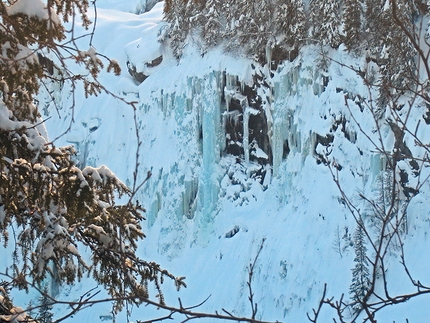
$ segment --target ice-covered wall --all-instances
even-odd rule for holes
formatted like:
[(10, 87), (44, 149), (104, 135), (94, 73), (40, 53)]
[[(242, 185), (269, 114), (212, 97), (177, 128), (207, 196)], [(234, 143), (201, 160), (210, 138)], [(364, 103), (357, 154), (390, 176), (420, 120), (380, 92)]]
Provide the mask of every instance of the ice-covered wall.
[[(171, 133), (173, 127), (173, 135), (181, 138), (174, 147), (167, 145), (160, 149), (175, 150), (167, 155), (171, 157), (167, 170), (163, 163), (159, 165), (155, 164), (151, 166), (153, 174), (145, 189), (145, 195), (154, 197), (148, 212), (149, 223), (153, 223), (161, 208), (167, 208), (179, 217), (194, 218), (196, 210), (200, 213), (202, 223), (210, 223), (214, 213), (219, 190), (218, 165), (223, 136), (221, 122), (221, 96), (222, 80), (219, 76), (220, 72), (212, 72), (204, 78), (188, 77), (183, 91), (168, 92), (161, 90), (152, 94), (153, 100), (149, 103), (144, 103), (139, 106), (140, 117), (144, 120), (155, 117), (161, 119), (159, 124), (153, 120), (158, 127), (162, 127), (164, 122), (173, 126), (168, 129), (161, 129), (162, 133)], [(148, 123), (143, 120), (141, 130), (149, 141), (156, 141), (159, 134), (158, 130), (148, 131)], [(178, 202), (172, 205), (171, 196), (166, 193), (165, 189), (170, 189), (175, 196), (174, 200)], [(149, 153), (152, 147), (147, 147)]]
[[(154, 176), (148, 183), (145, 194), (152, 197), (148, 213), (149, 223), (153, 224), (161, 208), (176, 214), (179, 218), (183, 216), (192, 219), (197, 213), (200, 223), (210, 224), (217, 211), (221, 197), (231, 200), (249, 201), (253, 189), (264, 191), (274, 178), (288, 176), (301, 170), (306, 160), (310, 159), (316, 164), (322, 163), (336, 144), (346, 141), (351, 145), (356, 145), (357, 130), (344, 106), (344, 92), (339, 91), (338, 84), (331, 85), (312, 64), (313, 55), (296, 62), (281, 66), (264, 86), (249, 77), (249, 73), (265, 78), (262, 70), (255, 70), (250, 62), (241, 60), (243, 74), (232, 74), (227, 67), (213, 70), (210, 64), (200, 76), (184, 75), (176, 78), (164, 87), (158, 85), (154, 92), (154, 83), (163, 83), (163, 78), (158, 82), (156, 73), (151, 76), (153, 84), (141, 84), (140, 96), (149, 95), (140, 106), (142, 122), (141, 131), (151, 137), (150, 142), (159, 140), (159, 130), (153, 132), (145, 120), (156, 114), (161, 120), (153, 123), (161, 127), (172, 126), (162, 131), (178, 138), (176, 148), (164, 147), (174, 152), (168, 168), (155, 164), (147, 167), (152, 168)], [(375, 177), (383, 166), (375, 155), (368, 161), (362, 157), (364, 167), (370, 163)], [(340, 165), (356, 152), (340, 150), (338, 160)], [(175, 197), (175, 203), (171, 203), (171, 195), (165, 199), (167, 187)], [(177, 67), (179, 74), (187, 67)], [(336, 101), (328, 106), (327, 99)], [(151, 152), (152, 147), (145, 147), (145, 151)], [(264, 97), (269, 92), (274, 96)]]
[[(142, 242), (140, 252), (147, 259), (156, 261), (176, 275), (187, 275), (188, 288), (178, 294), (169, 285), (165, 287), (166, 300), (175, 305), (179, 295), (185, 305), (198, 304), (208, 296), (213, 295), (199, 310), (213, 312), (225, 308), (240, 316), (249, 316), (249, 303), (246, 284), (249, 264), (254, 258), (262, 239), (266, 241), (254, 274), (254, 294), (259, 306), (258, 318), (291, 322), (307, 322), (306, 314), (318, 305), (325, 282), (329, 287), (329, 295), (348, 297), (354, 254), (350, 237), (356, 225), (345, 206), (327, 165), (331, 165), (347, 195), (359, 203), (357, 192), (372, 193), (377, 189), (377, 179), (385, 163), (364, 133), (375, 139), (375, 123), (368, 111), (360, 108), (360, 97), (366, 98), (369, 94), (361, 79), (351, 70), (334, 61), (360, 67), (361, 60), (350, 56), (340, 49), (329, 54), (335, 60), (321, 72), (317, 66), (320, 59), (318, 47), (306, 47), (295, 61), (282, 64), (274, 72), (259, 66), (251, 60), (233, 57), (216, 48), (202, 56), (190, 45), (184, 49), (184, 57), (178, 62), (158, 41), (157, 23), (161, 20), (161, 8), (158, 4), (158, 14), (150, 16), (117, 15), (111, 21), (109, 12), (100, 11), (98, 26), (107, 34), (112, 30), (123, 30), (122, 36), (109, 43), (95, 37), (95, 45), (112, 57), (118, 56), (124, 72), (119, 80), (103, 74), (103, 79), (115, 93), (137, 103), (137, 121), (140, 140), (139, 179), (143, 179), (149, 170), (153, 174), (136, 197), (147, 210), (144, 226), (147, 238)], [(59, 139), (58, 143), (76, 143), (80, 164), (106, 164), (128, 185), (132, 184), (137, 144), (132, 109), (119, 101), (105, 96), (87, 99), (78, 95), (74, 112), (69, 110), (70, 100), (66, 92), (62, 98), (61, 119), (55, 119), (56, 111), (52, 105), (44, 109), (53, 117), (46, 124), (53, 138), (67, 127), (73, 115), (72, 131)], [(413, 251), (414, 239), (425, 240), (428, 229), (426, 202), (424, 197), (413, 205), (410, 226), (415, 233), (409, 243), (412, 259), (419, 260), (418, 252)], [(163, 60), (140, 85), (127, 73), (126, 61), (130, 59), (137, 69), (159, 56), (162, 52)], [(133, 319), (142, 320), (160, 316), (160, 312), (145, 307), (134, 310)], [(394, 144), (390, 129), (382, 124), (382, 135), (388, 146)], [(96, 322), (105, 310), (82, 320)], [(418, 243), (416, 250), (425, 251), (425, 245)], [(417, 110), (414, 119), (421, 119), (421, 112)], [(425, 127), (417, 129), (425, 138)], [(389, 273), (395, 277), (399, 269)]]

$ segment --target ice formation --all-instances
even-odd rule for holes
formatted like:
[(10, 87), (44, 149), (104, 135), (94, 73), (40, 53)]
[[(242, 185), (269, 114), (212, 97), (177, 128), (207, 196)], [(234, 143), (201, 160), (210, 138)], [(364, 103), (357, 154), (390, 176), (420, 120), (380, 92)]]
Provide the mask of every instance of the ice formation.
[[(360, 109), (359, 97), (367, 97), (368, 89), (352, 70), (332, 62), (323, 75), (316, 67), (320, 49), (309, 46), (292, 62), (284, 62), (274, 70), (258, 66), (251, 60), (229, 56), (220, 49), (214, 49), (202, 57), (192, 45), (184, 49), (184, 57), (178, 62), (160, 42), (162, 4), (157, 4), (150, 13), (138, 16), (115, 12), (115, 20), (109, 21), (110, 10), (100, 10), (98, 35), (110, 35), (115, 29), (118, 36), (106, 45), (102, 36), (94, 37), (95, 46), (122, 63), (123, 73), (120, 80), (105, 75), (105, 83), (128, 100), (138, 102), (138, 123), (141, 142), (139, 174), (143, 179), (149, 169), (153, 175), (136, 197), (147, 209), (146, 238), (141, 247), (142, 254), (159, 262), (173, 272), (187, 276), (189, 288), (179, 295), (186, 305), (198, 304), (211, 293), (212, 297), (201, 309), (213, 312), (225, 308), (238, 315), (249, 315), (249, 302), (246, 287), (247, 267), (262, 239), (267, 238), (255, 275), (254, 292), (259, 308), (258, 318), (294, 322), (306, 322), (306, 313), (317, 307), (325, 282), (329, 286), (331, 296), (349, 292), (353, 254), (349, 239), (355, 225), (344, 205), (327, 165), (332, 165), (347, 195), (354, 199), (358, 192), (371, 192), (376, 189), (377, 179), (384, 167), (383, 160), (360, 130), (373, 135), (374, 125), (368, 114)], [(58, 140), (77, 144), (80, 165), (106, 164), (127, 184), (131, 184), (136, 152), (136, 142), (133, 116), (131, 108), (112, 98), (104, 97), (96, 99), (77, 98), (73, 131)], [(428, 211), (423, 206), (424, 196), (417, 198), (411, 209), (410, 230), (414, 232), (405, 243), (412, 259), (424, 252)], [(66, 99), (62, 98), (62, 120), (46, 122), (51, 137), (55, 137), (71, 119)], [(350, 56), (341, 49), (330, 53), (334, 61), (354, 66), (362, 64), (361, 60)], [(146, 72), (143, 82), (135, 82), (127, 72), (126, 61), (138, 72)], [(157, 311), (134, 309), (133, 319), (143, 319), (143, 315), (158, 316)], [(89, 318), (85, 317), (88, 322), (95, 322), (110, 311), (106, 306)], [(401, 309), (381, 315), (382, 320), (403, 318)], [(166, 301), (175, 302), (178, 295), (166, 286)], [(162, 56), (162, 60), (148, 72), (148, 63)], [(394, 265), (389, 277), (394, 277), (402, 271)], [(416, 321), (428, 316), (424, 313), (415, 313)], [(383, 128), (384, 134), (389, 144), (390, 136), (388, 128)], [(418, 109), (413, 118), (421, 118), (423, 112)], [(78, 285), (74, 293), (83, 290)]]

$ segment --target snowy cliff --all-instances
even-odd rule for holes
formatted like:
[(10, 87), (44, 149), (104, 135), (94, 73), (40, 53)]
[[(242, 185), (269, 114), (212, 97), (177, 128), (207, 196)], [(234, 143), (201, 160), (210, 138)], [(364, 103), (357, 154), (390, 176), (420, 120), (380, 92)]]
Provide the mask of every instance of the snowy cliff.
[[(147, 210), (144, 226), (147, 238), (142, 242), (140, 252), (143, 258), (156, 261), (176, 275), (186, 275), (188, 288), (179, 292), (165, 284), (166, 302), (176, 304), (178, 296), (185, 305), (195, 305), (212, 295), (199, 309), (214, 312), (224, 308), (238, 316), (249, 316), (251, 312), (247, 290), (248, 268), (264, 238), (265, 243), (256, 265), (253, 283), (254, 298), (258, 305), (258, 319), (288, 322), (307, 322), (306, 313), (317, 307), (326, 283), (329, 296), (349, 298), (354, 258), (353, 236), (356, 226), (333, 179), (333, 174), (338, 177), (345, 194), (363, 208), (358, 193), (371, 195), (378, 191), (385, 158), (377, 152), (370, 140), (378, 140), (374, 119), (361, 104), (371, 93), (357, 74), (349, 66), (358, 69), (367, 62), (346, 54), (342, 47), (329, 53), (331, 59), (323, 71), (319, 66), (320, 48), (307, 46), (294, 61), (262, 66), (248, 59), (230, 56), (219, 49), (210, 50), (203, 57), (192, 44), (185, 48), (179, 63), (163, 43), (162, 2), (147, 14), (138, 15), (99, 8), (94, 47), (120, 62), (123, 69), (120, 79), (106, 74), (103, 79), (108, 89), (130, 101), (136, 101), (140, 142), (139, 176), (143, 179), (149, 170), (153, 175), (136, 197)], [(137, 145), (132, 108), (108, 95), (86, 99), (78, 93), (74, 111), (69, 109), (72, 99), (64, 88), (56, 90), (60, 101), (58, 114), (44, 91), (40, 96), (42, 111), (51, 117), (46, 123), (51, 139), (59, 136), (73, 119), (72, 130), (58, 139), (58, 144), (74, 144), (78, 151), (77, 161), (80, 166), (107, 164), (127, 185), (132, 183)], [(409, 206), (405, 248), (414, 273), (423, 278), (430, 263), (422, 257), (427, 251), (428, 212), (425, 194), (419, 194)], [(402, 306), (380, 312), (380, 322), (403, 322), (407, 316), (411, 322), (424, 322), (430, 314), (424, 297)], [(387, 273), (393, 291), (411, 291), (397, 278), (404, 276), (396, 250), (392, 250), (389, 259), (390, 269)], [(109, 312), (109, 304), (79, 315), (82, 322), (97, 322)], [(160, 316), (159, 310), (142, 307), (133, 310), (131, 320), (142, 320)], [(393, 145), (395, 139), (388, 125), (381, 124), (381, 133), (386, 145)], [(417, 106), (410, 118), (416, 121), (426, 114), (425, 108)], [(142, 81), (129, 75), (128, 70), (144, 76)], [(86, 290), (80, 285), (73, 288), (75, 294)], [(322, 313), (326, 319), (335, 314), (328, 310)], [(421, 126), (422, 138), (430, 139)], [(422, 311), (411, 313), (418, 306)]]

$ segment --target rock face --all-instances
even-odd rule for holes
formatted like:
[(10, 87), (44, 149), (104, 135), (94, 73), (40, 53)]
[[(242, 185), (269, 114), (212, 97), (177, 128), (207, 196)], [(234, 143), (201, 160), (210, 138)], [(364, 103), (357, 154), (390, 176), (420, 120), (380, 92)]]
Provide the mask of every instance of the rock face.
[[(194, 218), (196, 214), (202, 214), (203, 222), (209, 223), (216, 210), (219, 196), (241, 205), (257, 195), (252, 193), (255, 188), (266, 191), (274, 178), (284, 177), (288, 179), (282, 185), (289, 186), (305, 164), (310, 163), (322, 168), (330, 165), (338, 171), (356, 176), (363, 176), (363, 185), (373, 181), (385, 166), (383, 160), (373, 152), (366, 151), (355, 122), (345, 107), (346, 99), (360, 117), (366, 117), (362, 101), (367, 92), (359, 76), (340, 73), (336, 63), (322, 69), (318, 64), (317, 49), (311, 46), (299, 55), (294, 51), (273, 50), (270, 62), (251, 60), (238, 60), (226, 64), (219, 54), (209, 53), (203, 56), (194, 53), (192, 48), (186, 49), (184, 59), (178, 62), (168, 50), (167, 41), (162, 35), (165, 27), (162, 23), (144, 30), (142, 37), (126, 46), (128, 72), (139, 86), (142, 112), (161, 113), (164, 121), (174, 130), (169, 140), (181, 136), (174, 158), (176, 162), (159, 168), (151, 189), (147, 193), (155, 198), (150, 202), (149, 223), (155, 221), (159, 212), (171, 208), (164, 199), (165, 191), (173, 177), (180, 187), (175, 210), (171, 210), (180, 217)], [(409, 155), (410, 146), (403, 143), (403, 138), (395, 138), (398, 150), (404, 155)], [(415, 194), (407, 186), (407, 182), (414, 174), (401, 174), (406, 194)], [(372, 176), (364, 176), (362, 169), (372, 169)], [(351, 60), (339, 51), (339, 59)], [(149, 134), (154, 143), (159, 137)], [(185, 166), (180, 163), (182, 159), (187, 161)], [(358, 166), (353, 163), (358, 160), (362, 163)], [(414, 171), (417, 165), (410, 165)], [(387, 133), (395, 131), (387, 128)]]
[(144, 74), (141, 72), (137, 72), (135, 65), (134, 65), (128, 61), (127, 60), (127, 65), (128, 71), (131, 76), (136, 83), (139, 84), (143, 82), (148, 76)]
[[(262, 165), (272, 164), (272, 156), (270, 142), (268, 134), (268, 126), (267, 117), (263, 107), (263, 102), (261, 97), (257, 93), (258, 83), (254, 83), (250, 85), (243, 85), (236, 76), (235, 77), (226, 84), (226, 89), (221, 98), (222, 102), (226, 102), (226, 111), (224, 114), (224, 127), (226, 142), (224, 152), (243, 159), (247, 162), (251, 161), (255, 161)], [(227, 78), (224, 74), (224, 83), (227, 83)]]
[[(136, 66), (132, 63), (129, 61), (127, 61), (127, 65), (129, 74), (131, 75), (134, 81), (138, 84), (142, 83), (150, 74), (146, 74), (143, 72), (137, 71)], [(148, 62), (145, 62), (144, 65), (146, 70), (149, 71), (153, 68), (154, 68), (160, 65), (163, 60), (163, 56), (162, 55)]]
[(137, 14), (142, 14), (150, 11), (157, 3), (163, 1), (161, 0), (142, 0), (138, 3), (140, 4), (137, 4), (135, 12)]
[(149, 12), (157, 3), (163, 1), (161, 0), (146, 0), (146, 4), (144, 13), (145, 12)]

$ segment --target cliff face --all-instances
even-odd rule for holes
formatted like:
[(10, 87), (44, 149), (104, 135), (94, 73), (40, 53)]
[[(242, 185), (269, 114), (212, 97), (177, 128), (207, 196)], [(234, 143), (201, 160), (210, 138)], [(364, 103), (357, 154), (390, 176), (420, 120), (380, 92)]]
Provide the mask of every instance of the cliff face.
[[(355, 258), (353, 235), (357, 225), (345, 203), (346, 196), (360, 209), (365, 209), (366, 205), (359, 195), (377, 198), (386, 169), (386, 158), (373, 144), (402, 149), (414, 155), (421, 154), (411, 138), (397, 138), (384, 113), (377, 121), (365, 104), (371, 102), (374, 89), (368, 87), (356, 72), (366, 64), (365, 59), (351, 57), (341, 48), (328, 53), (330, 59), (324, 69), (320, 68), (321, 58), (318, 47), (305, 47), (294, 61), (261, 65), (249, 59), (229, 57), (220, 49), (214, 49), (203, 56), (191, 45), (185, 48), (182, 59), (178, 62), (166, 46), (158, 42), (164, 23), (160, 22), (162, 5), (158, 4), (151, 12), (138, 18), (116, 13), (115, 20), (109, 20), (111, 12), (101, 10), (99, 17), (99, 34), (107, 35), (115, 31), (119, 36), (106, 45), (102, 37), (95, 38), (107, 55), (121, 60), (125, 71), (119, 81), (106, 76), (106, 84), (127, 100), (138, 102), (137, 124), (141, 145), (139, 149), (139, 176), (143, 178), (149, 169), (153, 175), (136, 197), (147, 208), (146, 239), (142, 243), (142, 256), (159, 262), (176, 275), (187, 276), (188, 288), (178, 294), (166, 285), (166, 302), (174, 302), (179, 295), (185, 305), (194, 305), (213, 295), (200, 309), (214, 311), (224, 308), (239, 316), (250, 315), (247, 285), (248, 268), (262, 240), (266, 239), (254, 273), (253, 290), (259, 308), (257, 318), (290, 322), (307, 322), (306, 314), (319, 304), (325, 283), (331, 296), (348, 298)], [(59, 139), (77, 145), (81, 164), (106, 164), (129, 185), (132, 181), (137, 147), (132, 109), (109, 96), (86, 100), (77, 97), (72, 132)], [(430, 263), (419, 256), (424, 253), (428, 228), (427, 191), (423, 190), (408, 206), (407, 234), (404, 238), (405, 248), (417, 274)], [(396, 292), (411, 288), (396, 278), (405, 275), (398, 261), (398, 249), (392, 247), (387, 258), (390, 287)], [(428, 318), (427, 310), (413, 314), (406, 308), (381, 312), (381, 321)], [(46, 123), (52, 137), (71, 119), (64, 96), (61, 111), (66, 117), (55, 123)], [(414, 185), (414, 166), (404, 160), (403, 192)], [(416, 104), (407, 122), (424, 125), (426, 113), (425, 106)], [(157, 311), (135, 309), (133, 319), (144, 319), (142, 315), (159, 316)], [(126, 61), (130, 69), (147, 77), (140, 83), (127, 74)], [(428, 137), (424, 126), (417, 129), (423, 139)], [(321, 314), (327, 319), (333, 314), (328, 311)], [(342, 195), (333, 178), (337, 180), (344, 194)]]

